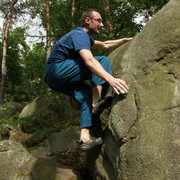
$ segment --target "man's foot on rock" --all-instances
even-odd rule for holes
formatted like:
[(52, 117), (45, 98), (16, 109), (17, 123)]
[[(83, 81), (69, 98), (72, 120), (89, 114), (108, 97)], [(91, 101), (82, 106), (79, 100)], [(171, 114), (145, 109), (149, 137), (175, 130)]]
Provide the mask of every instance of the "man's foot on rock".
[(109, 97), (105, 97), (105, 98), (100, 100), (96, 103), (94, 107), (92, 107), (92, 114), (93, 116), (97, 116), (101, 114), (105, 108), (107, 108), (111, 106), (112, 100), (113, 97), (111, 96), (107, 96)]
[(85, 143), (81, 141), (79, 142), (80, 146), (80, 148), (82, 151), (86, 151), (98, 145), (101, 145), (103, 143), (103, 139), (101, 137), (97, 138), (96, 138), (92, 136), (90, 136), (90, 140), (89, 141)]

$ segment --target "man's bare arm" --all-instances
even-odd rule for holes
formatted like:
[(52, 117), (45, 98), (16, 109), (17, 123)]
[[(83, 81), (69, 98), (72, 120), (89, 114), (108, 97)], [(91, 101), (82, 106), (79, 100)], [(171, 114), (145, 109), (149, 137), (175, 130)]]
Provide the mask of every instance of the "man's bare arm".
[(84, 60), (85, 64), (90, 70), (93, 73), (110, 84), (110, 85), (114, 90), (116, 94), (120, 94), (121, 90), (122, 90), (126, 93), (127, 93), (128, 87), (126, 84), (126, 82), (120, 79), (116, 78), (115, 78), (105, 70), (102, 66), (93, 56), (90, 50), (83, 49), (79, 51), (79, 53), (82, 59)]
[(114, 40), (101, 41), (95, 40), (95, 43), (92, 47), (92, 48), (97, 49), (108, 50), (114, 48), (127, 42), (133, 39), (131, 38), (123, 38)]

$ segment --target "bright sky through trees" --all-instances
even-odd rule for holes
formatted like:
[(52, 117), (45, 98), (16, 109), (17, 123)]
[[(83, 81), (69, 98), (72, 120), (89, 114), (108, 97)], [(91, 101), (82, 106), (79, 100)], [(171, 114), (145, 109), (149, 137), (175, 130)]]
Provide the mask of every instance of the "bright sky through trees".
[[(18, 22), (15, 23), (14, 24), (12, 19), (13, 26), (13, 29), (17, 27), (28, 27), (27, 31), (26, 29), (27, 35), (26, 43), (27, 41), (27, 43), (30, 47), (32, 49), (33, 44), (37, 43), (37, 42), (41, 41), (41, 37), (43, 38), (44, 36), (43, 42), (47, 41), (45, 39), (46, 32), (45, 30), (41, 25), (41, 19), (37, 17), (34, 19), (32, 21), (28, 15), (26, 15), (25, 18), (21, 18)], [(1, 12), (0, 15), (0, 28), (3, 29), (3, 24), (5, 20), (1, 17)]]

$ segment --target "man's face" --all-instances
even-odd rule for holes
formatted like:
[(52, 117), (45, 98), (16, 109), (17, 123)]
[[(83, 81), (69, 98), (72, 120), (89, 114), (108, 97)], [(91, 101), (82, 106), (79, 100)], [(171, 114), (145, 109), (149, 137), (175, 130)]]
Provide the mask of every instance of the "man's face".
[(100, 34), (100, 31), (103, 26), (104, 26), (102, 22), (102, 18), (100, 14), (99, 13), (94, 11), (93, 14), (92, 19), (91, 17), (87, 17), (88, 22), (89, 26), (89, 33), (90, 35), (95, 34)]

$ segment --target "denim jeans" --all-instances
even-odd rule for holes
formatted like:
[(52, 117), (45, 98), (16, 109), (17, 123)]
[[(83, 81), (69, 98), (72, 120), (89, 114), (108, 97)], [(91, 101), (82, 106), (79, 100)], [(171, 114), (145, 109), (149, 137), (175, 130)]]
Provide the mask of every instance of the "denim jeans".
[[(46, 64), (46, 68), (45, 77), (47, 85), (53, 90), (70, 96), (76, 99), (80, 105), (81, 109), (81, 121), (80, 128), (84, 128), (93, 126), (101, 122), (101, 117), (92, 117), (91, 111), (92, 105), (92, 88), (98, 85), (102, 85), (106, 82), (97, 76), (92, 73), (91, 72), (86, 66), (83, 60), (81, 59), (74, 60), (70, 59), (57, 63)], [(112, 74), (111, 68), (111, 64), (108, 58), (104, 56), (95, 56), (94, 58), (100, 62), (100, 63), (103, 67), (108, 73)], [(90, 80), (91, 84), (86, 82), (86, 80)]]

